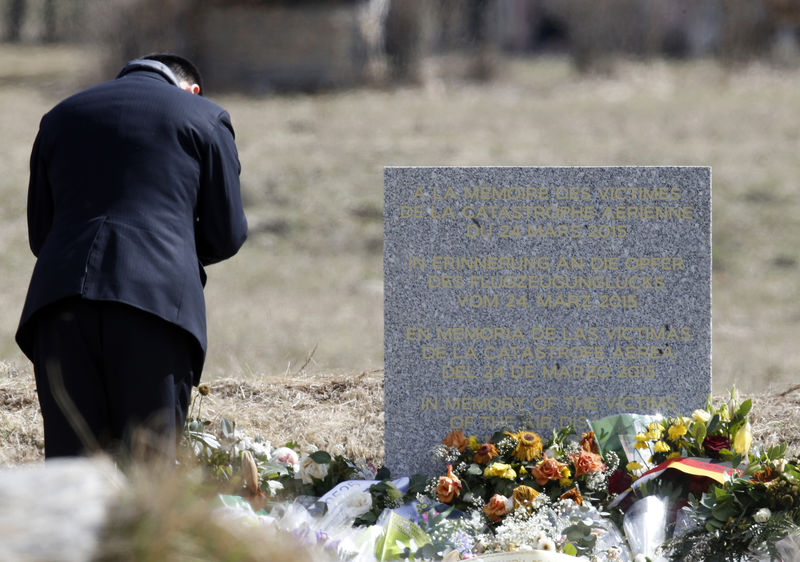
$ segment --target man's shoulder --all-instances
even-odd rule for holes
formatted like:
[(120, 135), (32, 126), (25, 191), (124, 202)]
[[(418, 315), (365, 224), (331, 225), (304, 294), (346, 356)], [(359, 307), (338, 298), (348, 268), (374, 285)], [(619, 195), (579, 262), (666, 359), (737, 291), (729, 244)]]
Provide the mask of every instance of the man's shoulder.
[(223, 107), (207, 98), (191, 94), (170, 83), (154, 80), (132, 80), (114, 79), (94, 85), (69, 96), (56, 105), (45, 115), (44, 119), (51, 118), (60, 114), (76, 112), (94, 112), (108, 110), (118, 111), (120, 107), (137, 108), (154, 108), (165, 113), (175, 115), (176, 119), (194, 116), (211, 122), (229, 120), (227, 112)]

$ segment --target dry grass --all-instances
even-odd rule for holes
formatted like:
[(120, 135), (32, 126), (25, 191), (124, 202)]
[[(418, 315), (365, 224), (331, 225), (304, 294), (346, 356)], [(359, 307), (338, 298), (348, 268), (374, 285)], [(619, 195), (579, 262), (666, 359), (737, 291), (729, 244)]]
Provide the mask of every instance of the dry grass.
[(265, 377), (255, 381), (244, 381), (232, 379), (217, 380), (210, 384), (211, 393), (203, 402), (203, 417), (214, 419), (224, 417), (232, 420), (249, 435), (261, 435), (277, 446), (293, 440), (305, 447), (309, 445), (351, 458), (371, 461), (379, 465), (383, 459), (383, 374), (379, 371), (352, 374), (296, 376), (292, 377)]
[[(682, 164), (712, 165), (714, 170), (714, 386), (720, 393), (734, 383), (744, 391), (791, 385), (800, 369), (800, 350), (795, 344), (795, 328), (800, 318), (799, 249), (800, 217), (800, 111), (800, 70), (755, 65), (731, 70), (703, 61), (688, 63), (619, 63), (610, 74), (581, 76), (572, 72), (566, 60), (546, 59), (503, 62), (494, 84), (479, 85), (432, 79), (424, 87), (255, 98), (232, 96), (215, 98), (232, 112), (243, 169), (242, 180), (252, 232), (250, 240), (237, 257), (209, 270), (208, 297), (210, 347), (205, 378), (254, 379), (296, 370), (317, 347), (307, 373), (382, 369), (382, 166), (387, 165), (593, 165)], [(33, 261), (27, 250), (24, 213), (28, 155), (39, 117), (66, 92), (79, 88), (92, 52), (0, 47), (0, 102), (11, 110), (0, 115), (3, 138), (0, 185), (0, 270), (5, 287), (0, 297), (0, 359), (22, 361), (12, 338)]]
[(303, 545), (298, 538), (271, 525), (257, 523), (243, 524), (239, 521), (229, 521), (213, 513), (217, 491), (206, 486), (199, 473), (170, 470), (161, 472), (149, 465), (137, 465), (130, 470), (124, 491), (111, 507), (93, 561), (98, 562), (160, 562), (166, 560), (204, 562), (222, 561), (237, 562), (284, 562), (290, 560), (300, 562), (316, 562), (339, 559), (316, 545)]
[(43, 449), (44, 443), (42, 421), (36, 394), (31, 370), (22, 371), (9, 363), (0, 361), (0, 466), (29, 462), (43, 459)]
[[(202, 402), (202, 417), (217, 422), (224, 417), (234, 421), (239, 429), (251, 437), (260, 436), (277, 446), (293, 440), (305, 448), (313, 447), (344, 455), (355, 460), (367, 460), (379, 467), (384, 457), (383, 428), (383, 375), (381, 371), (359, 373), (270, 377), (246, 381), (231, 379), (216, 380), (210, 384), (211, 392)], [(42, 459), (42, 437), (41, 422), (31, 374), (0, 361), (0, 429), (3, 443), (0, 449), (0, 466)], [(742, 394), (742, 399), (752, 398), (754, 404), (751, 415), (755, 441), (761, 448), (787, 442), (789, 455), (800, 453), (800, 387), (790, 387), (781, 393)], [(428, 447), (435, 445), (436, 435), (431, 442), (419, 446)]]

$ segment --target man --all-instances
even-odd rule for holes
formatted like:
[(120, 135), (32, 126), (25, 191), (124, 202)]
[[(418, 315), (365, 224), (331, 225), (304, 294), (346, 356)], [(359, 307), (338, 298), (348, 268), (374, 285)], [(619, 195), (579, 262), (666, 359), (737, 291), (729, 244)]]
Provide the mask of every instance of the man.
[(203, 288), (206, 278), (203, 266), (232, 257), (246, 240), (247, 226), (240, 197), (239, 164), (229, 113), (202, 96), (202, 80), (192, 62), (172, 54), (156, 54), (129, 62), (115, 79), (68, 97), (44, 116), (32, 150), (28, 199), (29, 245), (37, 258), (16, 338), (21, 349), (32, 360), (44, 425), (46, 458), (77, 455), (90, 449), (112, 450), (123, 441), (129, 450), (134, 429), (143, 425), (160, 437), (158, 445), (173, 456), (176, 433), (185, 420), (192, 385), (198, 385), (207, 347)]

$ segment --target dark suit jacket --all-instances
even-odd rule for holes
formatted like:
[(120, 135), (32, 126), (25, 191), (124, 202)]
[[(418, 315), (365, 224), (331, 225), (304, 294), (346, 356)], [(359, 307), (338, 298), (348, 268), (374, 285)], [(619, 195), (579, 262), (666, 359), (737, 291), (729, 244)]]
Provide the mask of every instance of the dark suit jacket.
[(156, 315), (190, 332), (199, 343), (200, 361), (196, 374), (198, 378), (207, 343), (203, 287), (206, 281), (203, 266), (234, 256), (247, 237), (247, 225), (242, 207), (239, 182), (240, 168), (229, 114), (213, 102), (181, 90), (169, 70), (147, 63), (129, 65), (119, 77), (67, 98), (44, 116), (32, 151), (28, 200), (29, 245), (37, 259), (16, 338), (25, 355), (32, 357), (32, 327), (36, 312), (46, 305), (69, 296), (122, 302)]

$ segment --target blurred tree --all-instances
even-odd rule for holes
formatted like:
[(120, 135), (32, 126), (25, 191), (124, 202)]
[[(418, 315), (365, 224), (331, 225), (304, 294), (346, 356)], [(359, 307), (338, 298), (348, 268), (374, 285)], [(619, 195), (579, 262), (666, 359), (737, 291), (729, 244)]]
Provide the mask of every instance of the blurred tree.
[(50, 43), (57, 41), (57, 21), (56, 4), (55, 0), (45, 0), (43, 8), (43, 21), (44, 25), (43, 40)]
[(26, 10), (26, 0), (10, 0), (8, 7), (6, 24), (7, 28), (6, 33), (7, 40), (11, 42), (18, 42), (21, 38), (21, 32)]
[(420, 66), (423, 53), (422, 44), (424, 19), (426, 11), (423, 0), (390, 0), (385, 27), (385, 49), (390, 64), (391, 76), (394, 80), (415, 82), (420, 79)]

